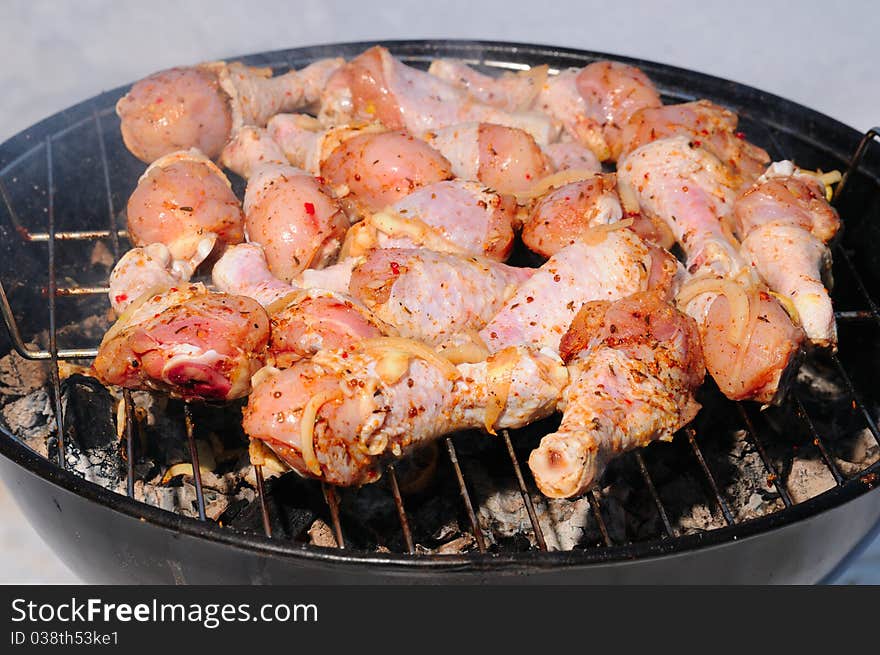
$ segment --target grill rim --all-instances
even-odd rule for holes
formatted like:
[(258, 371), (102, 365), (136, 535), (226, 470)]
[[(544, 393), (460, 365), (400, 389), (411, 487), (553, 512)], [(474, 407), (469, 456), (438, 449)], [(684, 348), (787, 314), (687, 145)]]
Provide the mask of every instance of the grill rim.
[[(268, 555), (338, 563), (367, 563), (404, 569), (493, 570), (500, 566), (525, 566), (553, 568), (643, 559), (727, 545), (734, 541), (757, 536), (818, 515), (872, 491), (862, 479), (866, 474), (880, 472), (880, 462), (876, 462), (857, 476), (813, 498), (765, 516), (702, 533), (580, 550), (544, 552), (533, 550), (517, 553), (471, 553), (456, 555), (419, 555), (327, 549), (267, 538), (259, 534), (234, 531), (216, 524), (172, 513), (113, 492), (80, 477), (33, 452), (0, 425), (0, 453), (33, 474), (72, 493), (113, 510), (164, 529)], [(687, 78), (713, 90), (705, 96), (715, 99), (745, 115), (757, 115), (750, 109), (743, 109), (736, 99), (747, 95), (784, 114), (795, 112), (801, 120), (807, 119), (822, 135), (821, 142), (797, 130), (789, 123), (778, 123), (761, 115), (761, 122), (784, 133), (793, 135), (846, 163), (862, 134), (838, 121), (799, 104), (749, 86), (693, 71), (655, 62), (578, 49), (523, 43), (439, 39), (340, 43), (281, 50), (230, 58), (264, 64), (266, 60), (303, 61), (317, 57), (353, 53), (380, 42), (402, 56), (459, 56), (469, 50), (485, 55), (494, 52), (501, 57), (570, 57), (585, 61), (606, 58), (638, 65), (648, 72)], [(125, 85), (78, 103), (37, 123), (0, 144), (0, 168), (4, 172), (44, 141), (35, 134), (65, 125), (69, 130), (78, 124), (65, 119), (80, 112), (87, 121), (95, 111), (103, 115), (106, 109), (97, 103), (119, 96), (129, 85)], [(658, 85), (666, 95), (688, 100), (696, 96), (671, 92)], [(880, 185), (877, 174), (862, 167), (859, 171)]]

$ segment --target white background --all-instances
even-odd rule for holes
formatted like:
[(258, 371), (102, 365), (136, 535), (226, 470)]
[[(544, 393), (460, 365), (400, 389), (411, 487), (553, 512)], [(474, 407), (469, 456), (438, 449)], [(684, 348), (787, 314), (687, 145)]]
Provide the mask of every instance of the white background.
[[(0, 0), (0, 140), (73, 103), (166, 67), (254, 52), (336, 41), (443, 37), (508, 40), (560, 45), (644, 58), (702, 71), (768, 90), (812, 107), (863, 131), (880, 121), (880, 3), (868, 1), (736, 2), (699, 1), (641, 2), (619, 0), (554, 2), (430, 0), (403, 2), (305, 0), (284, 2), (204, 0), (78, 1)], [(62, 582), (75, 580), (21, 517), (0, 485), (0, 582)], [(880, 584), (880, 543), (875, 545), (843, 578)]]

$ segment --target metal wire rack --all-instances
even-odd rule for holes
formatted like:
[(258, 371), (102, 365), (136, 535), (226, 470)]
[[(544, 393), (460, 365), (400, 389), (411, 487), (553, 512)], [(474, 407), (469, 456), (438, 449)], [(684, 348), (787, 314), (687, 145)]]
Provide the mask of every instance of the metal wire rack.
[[(107, 285), (93, 286), (58, 281), (56, 245), (68, 241), (90, 241), (108, 239), (114, 259), (118, 260), (127, 233), (117, 228), (117, 211), (111, 186), (111, 166), (104, 137), (104, 121), (113, 116), (112, 106), (93, 110), (90, 117), (60, 130), (0, 169), (0, 193), (14, 234), (18, 235), (23, 247), (45, 244), (47, 255), (48, 349), (34, 349), (25, 343), (4, 285), (0, 282), (0, 309), (14, 350), (25, 359), (49, 361), (59, 467), (66, 467), (64, 421), (59, 363), (63, 360), (82, 360), (94, 357), (98, 350), (92, 345), (70, 348), (58, 348), (57, 298), (77, 296), (95, 296), (108, 293)], [(88, 120), (94, 124), (106, 199), (107, 228), (75, 231), (56, 229), (55, 143), (68, 131), (82, 128)], [(15, 174), (18, 167), (42, 153), (45, 159), (47, 207), (45, 232), (30, 231), (20, 219), (4, 180)], [(736, 402), (739, 417), (748, 439), (759, 455), (769, 480), (786, 508), (795, 504), (765, 447), (767, 439), (756, 427), (750, 407)], [(737, 520), (703, 454), (695, 427), (687, 426), (682, 434), (711, 494), (712, 501), (728, 526), (737, 525)], [(451, 435), (443, 440), (477, 549), (486, 553), (487, 543), (475, 510), (475, 504), (459, 459), (454, 439)], [(838, 322), (871, 322), (880, 327), (878, 308), (846, 250), (837, 243), (834, 248), (836, 260), (843, 262), (856, 286), (866, 308), (834, 313)], [(505, 450), (527, 513), (537, 548), (547, 551), (547, 544), (518, 458), (508, 432), (504, 430), (498, 436)], [(838, 487), (848, 481), (830, 453), (830, 447), (818, 430), (798, 391), (794, 391), (796, 415), (813, 442)], [(674, 539), (677, 535), (642, 452), (636, 451), (630, 454), (655, 507), (663, 528), (662, 539)], [(125, 457), (128, 496), (134, 498), (135, 415), (131, 392), (123, 390)], [(188, 451), (192, 466), (199, 520), (206, 521), (206, 508), (195, 438), (195, 424), (191, 407), (187, 404), (184, 415)], [(830, 354), (830, 359), (874, 439), (880, 444), (880, 430), (846, 369), (836, 354)], [(417, 552), (395, 467), (390, 465), (386, 470), (407, 553)], [(340, 513), (339, 490), (330, 485), (321, 484), (338, 549), (346, 548), (345, 532)], [(864, 134), (834, 195), (834, 203), (840, 201), (870, 142), (880, 135), (880, 128), (874, 128)], [(603, 518), (603, 495), (595, 489), (586, 495), (605, 548), (616, 545)], [(267, 538), (273, 538), (262, 468), (256, 465), (255, 475), (264, 531)], [(482, 59), (471, 62), (490, 68), (511, 68), (511, 64)], [(409, 63), (429, 61), (430, 57), (403, 57)], [(272, 62), (273, 68), (282, 69), (297, 62)]]

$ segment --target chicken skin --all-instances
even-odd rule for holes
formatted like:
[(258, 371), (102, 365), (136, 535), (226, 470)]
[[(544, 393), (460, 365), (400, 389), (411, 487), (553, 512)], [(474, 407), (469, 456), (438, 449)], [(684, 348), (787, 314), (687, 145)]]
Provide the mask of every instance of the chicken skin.
[(432, 75), (464, 89), (479, 102), (510, 112), (530, 110), (546, 81), (549, 68), (545, 65), (533, 67), (527, 70), (514, 72), (506, 72), (499, 76), (493, 77), (480, 73), (463, 62), (453, 59), (439, 59), (432, 62), (428, 72)]
[(262, 165), (249, 180), (244, 199), (245, 227), (248, 241), (262, 245), (270, 269), (275, 276), (285, 281), (291, 281), (308, 268), (321, 268), (335, 261), (349, 225), (347, 217), (329, 189), (313, 176), (287, 165)]
[(644, 73), (635, 67), (616, 62), (597, 61), (581, 69), (569, 69), (549, 77), (536, 101), (536, 107), (561, 123), (568, 135), (578, 142), (588, 147), (602, 161), (617, 161), (623, 146), (623, 128), (634, 113), (640, 109), (661, 106), (661, 100), (654, 86)]
[(174, 151), (196, 148), (212, 159), (218, 157), (227, 141), (244, 125), (264, 126), (270, 117), (282, 111), (290, 111), (312, 105), (318, 100), (327, 79), (343, 62), (339, 58), (318, 61), (304, 69), (272, 78), (270, 69), (252, 68), (239, 63), (214, 62), (187, 68), (176, 68), (156, 73), (136, 83), (117, 104), (116, 110), (121, 120), (121, 129), (125, 144), (136, 157), (148, 163)]
[(361, 217), (367, 213), (379, 211), (393, 204), (420, 187), (453, 178), (451, 165), (445, 157), (426, 143), (404, 132), (361, 133), (344, 141), (331, 153), (321, 167), (321, 174), (331, 186), (337, 189), (338, 195), (348, 202), (353, 216)]
[[(215, 286), (223, 292), (252, 298), (265, 307), (270, 317), (271, 334), (268, 346), (267, 362), (282, 369), (301, 359), (310, 357), (323, 348), (351, 349), (362, 340), (396, 333), (389, 326), (383, 325), (362, 305), (347, 295), (353, 262), (335, 266), (339, 273), (331, 278), (335, 270), (323, 269), (320, 280), (311, 275), (295, 279), (292, 284), (281, 281), (270, 272), (263, 250), (256, 244), (250, 243), (235, 246), (227, 250), (214, 266), (212, 274)], [(322, 281), (335, 289), (321, 288)]]
[(378, 481), (384, 464), (450, 432), (469, 429), (497, 429), (521, 427), (553, 412), (569, 376), (558, 356), (526, 348), (512, 348), (478, 363), (453, 365), (420, 343), (401, 339), (380, 339), (363, 342), (355, 352), (323, 350), (313, 358), (281, 371), (269, 367), (258, 374), (244, 414), (243, 427), (247, 435), (268, 445), (281, 459), (300, 474), (343, 486), (357, 486)]
[(616, 175), (601, 175), (564, 185), (543, 196), (535, 205), (524, 225), (522, 233), (523, 242), (534, 252), (546, 257), (550, 257), (577, 240), (592, 228), (617, 222), (622, 218), (623, 212), (617, 193)]
[(202, 284), (191, 284), (178, 288), (174, 287), (151, 295), (144, 295), (136, 302), (130, 305), (105, 335), (93, 364), (93, 370), (99, 381), (128, 388), (158, 390), (186, 400), (229, 401), (249, 394), (251, 377), (264, 363), (266, 346), (269, 338), (269, 319), (261, 306), (253, 299), (208, 291)]
[(350, 228), (343, 249), (347, 256), (360, 256), (375, 248), (422, 247), (437, 251), (468, 256), (484, 257), (496, 261), (505, 261), (513, 248), (516, 202), (512, 197), (499, 195), (478, 182), (451, 180), (425, 186), (404, 197), (385, 211), (368, 215), (365, 220)]
[(622, 129), (622, 156), (651, 141), (674, 136), (685, 136), (699, 147), (704, 147), (728, 168), (733, 176), (732, 182), (738, 190), (749, 186), (763, 173), (770, 161), (769, 155), (762, 149), (747, 141), (744, 134), (737, 131), (738, 117), (732, 112), (705, 99), (688, 103), (643, 108), (634, 113)]
[(663, 250), (644, 242), (631, 230), (619, 229), (611, 231), (597, 231), (563, 248), (540, 267), (529, 280), (521, 284), (516, 292), (479, 333), (491, 353), (513, 345), (526, 345), (558, 351), (561, 339), (582, 305), (593, 300), (615, 300), (652, 287), (671, 288), (677, 269), (674, 258)]
[(111, 272), (109, 278), (109, 297), (111, 305), (117, 315), (121, 314), (128, 306), (140, 298), (143, 294), (168, 288), (189, 281), (189, 276), (182, 280), (181, 271), (173, 271), (170, 250), (163, 244), (158, 243), (143, 247), (134, 248), (124, 254)]
[(502, 307), (520, 285), (531, 277), (535, 270), (508, 266), (499, 263), (418, 249), (380, 249), (370, 253), (353, 270), (349, 292), (383, 321), (397, 328), (401, 336), (417, 339), (431, 345), (440, 345), (459, 335), (472, 335), (482, 328)]
[(612, 303), (605, 301), (590, 302), (582, 307), (562, 341), (561, 350), (568, 367), (571, 382), (564, 392), (560, 404), (564, 416), (558, 430), (544, 437), (529, 458), (529, 465), (539, 489), (547, 496), (557, 498), (577, 496), (597, 482), (609, 460), (623, 452), (644, 446), (657, 439), (670, 440), (676, 431), (693, 419), (700, 407), (693, 396), (705, 374), (696, 321), (676, 310), (658, 291), (637, 293)]
[(425, 135), (426, 141), (450, 161), (453, 172), (457, 177), (468, 180), (478, 180), (499, 193), (512, 194), (529, 189), (535, 182), (550, 172), (548, 161), (532, 136), (523, 130), (493, 124), (472, 122), (460, 124), (431, 131)]

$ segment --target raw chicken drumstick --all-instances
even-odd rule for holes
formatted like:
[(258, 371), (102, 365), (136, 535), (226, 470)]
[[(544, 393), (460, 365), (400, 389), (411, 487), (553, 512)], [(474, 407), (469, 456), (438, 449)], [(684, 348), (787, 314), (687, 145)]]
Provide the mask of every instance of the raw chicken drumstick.
[(482, 74), (461, 61), (453, 59), (441, 59), (432, 61), (428, 73), (467, 90), (469, 94), (481, 102), (508, 111), (524, 111), (530, 109), (547, 80), (548, 65), (536, 66), (524, 71), (512, 72), (508, 71), (497, 77)]
[(600, 160), (617, 160), (623, 146), (622, 129), (633, 114), (640, 109), (648, 107), (661, 107), (661, 100), (654, 86), (644, 73), (636, 67), (617, 62), (597, 61), (581, 69), (568, 69), (548, 78), (535, 103), (536, 107), (561, 122), (569, 136), (591, 149)]
[(259, 243), (262, 247), (272, 273), (283, 281), (289, 282), (308, 268), (321, 268), (335, 260), (348, 227), (349, 222), (340, 205), (322, 181), (310, 174), (288, 164), (279, 146), (261, 128), (245, 127), (225, 148), (221, 159), (226, 166), (249, 178), (244, 197), (245, 229), (248, 241)]
[(177, 284), (185, 284), (189, 278), (183, 279), (180, 273), (173, 270), (170, 251), (164, 244), (157, 243), (146, 246), (133, 248), (121, 257), (109, 276), (109, 296), (112, 307), (118, 316), (132, 303), (146, 293), (169, 288)]
[(364, 307), (346, 294), (353, 262), (337, 266), (335, 271), (315, 271), (328, 286), (335, 287), (337, 291), (307, 285), (302, 277), (294, 280), (294, 285), (287, 284), (272, 275), (262, 250), (257, 244), (249, 243), (230, 247), (215, 264), (212, 273), (214, 283), (221, 291), (252, 298), (266, 308), (270, 318), (271, 334), (268, 347), (268, 362), (282, 369), (301, 359), (310, 357), (323, 348), (351, 349), (362, 340), (395, 333), (377, 319)]
[(117, 104), (116, 110), (121, 120), (121, 131), (126, 146), (137, 158), (149, 163), (173, 151), (197, 148), (212, 159), (218, 156), (229, 138), (245, 125), (263, 126), (270, 117), (282, 111), (291, 111), (312, 105), (318, 100), (328, 78), (343, 62), (340, 58), (317, 61), (303, 70), (272, 77), (270, 69), (249, 67), (237, 62), (213, 62), (187, 68), (175, 68), (156, 73), (136, 83)]
[(689, 279), (677, 296), (677, 306), (698, 321), (707, 368), (722, 392), (731, 399), (768, 403), (779, 399), (785, 390), (788, 375), (795, 371), (803, 335), (775, 298), (753, 279), (748, 265), (740, 255), (737, 243), (725, 232), (719, 219), (731, 212), (736, 193), (735, 176), (719, 159), (684, 135), (650, 142), (630, 153), (618, 163), (619, 191), (626, 210), (639, 211), (665, 222), (686, 254)]
[(525, 191), (550, 172), (547, 159), (531, 135), (520, 129), (485, 123), (470, 122), (437, 129), (425, 134), (424, 139), (448, 159), (456, 176), (468, 180), (478, 180), (499, 193), (512, 194)]
[(158, 390), (183, 399), (225, 401), (243, 397), (249, 393), (251, 376), (263, 365), (269, 333), (269, 322), (265, 311), (253, 299), (208, 291), (202, 284), (192, 284), (143, 296), (129, 307), (104, 336), (93, 364), (96, 377), (105, 383), (129, 388)]
[(364, 220), (349, 229), (342, 252), (348, 256), (359, 256), (374, 248), (418, 247), (465, 256), (476, 256), (498, 261), (506, 260), (512, 249), (514, 241), (514, 224), (516, 217), (516, 203), (513, 197), (499, 195), (478, 182), (458, 180), (451, 180), (427, 185), (411, 193), (383, 211), (366, 215)]
[(417, 136), (445, 127), (471, 121), (490, 123), (522, 129), (530, 134), (542, 146), (555, 140), (557, 130), (549, 118), (537, 112), (508, 112), (478, 101), (464, 89), (425, 72), (408, 66), (395, 59), (386, 48), (376, 46), (355, 57), (332, 75), (323, 96), (319, 118), (324, 125), (348, 124), (357, 121), (378, 121), (392, 130), (404, 129)]
[(401, 131), (389, 131), (379, 126), (345, 126), (338, 128), (320, 129), (313, 119), (292, 115), (279, 115), (269, 124), (268, 133), (279, 146), (291, 163), (324, 178), (348, 206), (353, 219), (357, 220), (370, 212), (381, 210), (421, 187), (453, 177), (451, 164), (436, 150), (423, 141)]
[(243, 215), (241, 205), (231, 188), (230, 182), (216, 165), (196, 150), (169, 153), (153, 162), (141, 177), (127, 204), (127, 223), (130, 241), (136, 246), (146, 246), (157, 243), (165, 244), (172, 259), (171, 268), (176, 278), (187, 281), (197, 267), (212, 251), (217, 243), (234, 244), (243, 241)]
[(662, 104), (659, 95), (648, 77), (638, 68), (617, 62), (597, 61), (581, 69), (566, 69), (555, 75), (547, 75), (546, 67), (540, 67), (514, 74), (506, 74), (496, 78), (486, 76), (455, 60), (435, 60), (429, 70), (431, 74), (466, 91), (479, 101), (503, 108), (538, 109), (563, 126), (568, 137), (586, 146), (601, 160), (617, 160), (622, 144), (621, 130), (633, 113), (644, 107), (658, 107)]
[(524, 224), (522, 234), (523, 241), (530, 250), (546, 257), (550, 257), (577, 240), (596, 226), (617, 222), (624, 216), (616, 190), (617, 184), (615, 174), (593, 176), (594, 177), (564, 185), (551, 191), (538, 200)]
[(749, 186), (763, 173), (770, 161), (769, 155), (762, 149), (748, 142), (743, 133), (737, 131), (738, 119), (737, 114), (706, 100), (658, 107), (646, 107), (634, 113), (622, 129), (622, 157), (648, 142), (673, 136), (686, 136), (699, 147), (704, 147), (728, 167), (732, 173), (734, 186), (739, 189)]
[(383, 464), (448, 433), (468, 429), (499, 429), (520, 427), (552, 413), (569, 376), (558, 356), (523, 347), (508, 349), (480, 363), (453, 365), (423, 344), (405, 339), (378, 339), (363, 342), (355, 352), (328, 350), (282, 371), (269, 367), (258, 373), (244, 414), (243, 427), (248, 437), (264, 442), (285, 462), (304, 476), (319, 478), (336, 485), (355, 486), (374, 482), (380, 478)]
[(599, 479), (608, 461), (621, 453), (644, 446), (657, 439), (670, 440), (676, 431), (693, 419), (700, 407), (693, 396), (705, 375), (697, 326), (693, 319), (679, 312), (656, 291), (638, 293), (615, 302), (597, 301), (583, 305), (562, 341), (561, 353), (568, 366), (571, 382), (564, 392), (560, 404), (564, 416), (557, 431), (544, 437), (529, 458), (529, 465), (539, 489), (547, 496), (557, 498), (578, 496)]
[(655, 246), (645, 243), (632, 231), (619, 224), (619, 229), (599, 229), (559, 251), (539, 268), (515, 293), (479, 334), (492, 353), (509, 346), (522, 345), (545, 348), (558, 352), (560, 341), (582, 305), (593, 300), (615, 300), (649, 288), (657, 287), (671, 289), (677, 269), (676, 262), (670, 254)]
[(819, 177), (796, 169), (790, 161), (774, 163), (765, 175), (735, 202), (734, 211), (737, 232), (743, 240), (741, 253), (771, 289), (791, 302), (809, 339), (814, 345), (835, 348), (837, 338), (833, 307), (828, 293), (822, 281), (822, 272), (830, 269), (831, 254), (826, 244), (836, 233), (840, 225), (839, 215), (827, 202), (823, 183)]
[(532, 276), (534, 269), (512, 267), (499, 263), (417, 249), (379, 249), (369, 254), (354, 268), (349, 292), (384, 322), (393, 325), (402, 336), (419, 340), (431, 345), (440, 345), (460, 336), (472, 338), (497, 313), (520, 285)]

